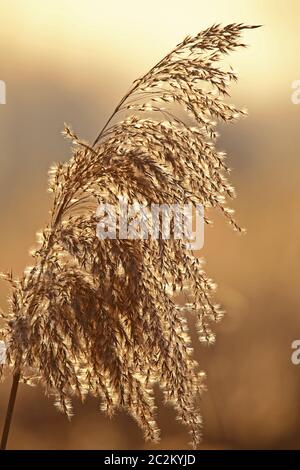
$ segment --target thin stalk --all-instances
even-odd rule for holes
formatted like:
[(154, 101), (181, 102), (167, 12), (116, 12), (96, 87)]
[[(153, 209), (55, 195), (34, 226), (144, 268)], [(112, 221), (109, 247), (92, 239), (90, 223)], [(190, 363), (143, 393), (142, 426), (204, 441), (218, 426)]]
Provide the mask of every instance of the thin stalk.
[(124, 96), (115, 109), (98, 135), (94, 142), (92, 146), (93, 147), (96, 145), (101, 138), (104, 132), (116, 114), (117, 114), (121, 107), (131, 94), (137, 89), (138, 85), (137, 83), (125, 96)]
[(13, 377), (13, 381), (10, 394), (5, 421), (1, 442), (1, 446), (0, 449), (2, 450), (6, 450), (7, 443), (10, 429), (11, 425), (16, 398), (19, 384), (20, 376), (20, 372), (16, 372)]
[(174, 50), (169, 53), (168, 55), (163, 58), (155, 65), (142, 77), (134, 82), (133, 86), (121, 100), (101, 130), (94, 142), (92, 146), (93, 148), (98, 143), (103, 135), (104, 131), (105, 131), (112, 120), (119, 111), (120, 110), (122, 106), (127, 100), (138, 88), (152, 72), (170, 57), (179, 50), (182, 46), (182, 44), (181, 43), (176, 46)]

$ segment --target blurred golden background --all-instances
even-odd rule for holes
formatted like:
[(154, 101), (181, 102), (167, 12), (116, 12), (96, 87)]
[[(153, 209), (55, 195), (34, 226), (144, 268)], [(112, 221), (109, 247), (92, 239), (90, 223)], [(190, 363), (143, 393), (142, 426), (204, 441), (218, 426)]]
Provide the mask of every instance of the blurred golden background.
[[(240, 238), (216, 216), (214, 229), (207, 228), (204, 250), (207, 271), (219, 285), (217, 296), (228, 312), (225, 319), (217, 326), (217, 344), (208, 348), (199, 345), (193, 334), (197, 358), (208, 375), (208, 391), (203, 395), (204, 437), (202, 448), (300, 448), (300, 368), (291, 363), (291, 342), (300, 338), (300, 306), (299, 289), (300, 247), (299, 129), (300, 107), (291, 102), (292, 82), (300, 78), (299, 33), (300, 5), (298, 1), (260, 0), (214, 0), (116, 1), (111, 3), (100, 0), (56, 0), (41, 2), (37, 0), (2, 0), (0, 4), (0, 77), (7, 85), (7, 105), (0, 105), (0, 201), (1, 221), (0, 244), (0, 268), (20, 273), (29, 262), (28, 249), (35, 243), (35, 232), (46, 224), (51, 201), (47, 193), (47, 169), (53, 161), (66, 160), (70, 154), (69, 145), (60, 134), (66, 120), (82, 138), (93, 140), (114, 106), (133, 82), (187, 35), (196, 33), (214, 23), (241, 22), (264, 25), (262, 29), (246, 32), (245, 39), (250, 48), (231, 54), (229, 61), (239, 74), (239, 83), (232, 88), (232, 102), (248, 108), (249, 117), (232, 126), (220, 126), (221, 137), (217, 147), (229, 153), (228, 162), (233, 169), (232, 177), (239, 197), (234, 203), (239, 222), (248, 229), (248, 234)], [(132, 420), (120, 412), (112, 421), (101, 414), (96, 400), (91, 399), (84, 405), (76, 404), (72, 423), (57, 412), (50, 400), (44, 397), (42, 390), (20, 385), (9, 445), (11, 449), (124, 449), (152, 448), (143, 443), (141, 432)], [(158, 421), (162, 429), (161, 448), (187, 448), (187, 431), (176, 422), (174, 410), (159, 406)], [(8, 380), (0, 388), (0, 427), (4, 419), (10, 384)], [(6, 309), (7, 285), (0, 284), (0, 305)]]

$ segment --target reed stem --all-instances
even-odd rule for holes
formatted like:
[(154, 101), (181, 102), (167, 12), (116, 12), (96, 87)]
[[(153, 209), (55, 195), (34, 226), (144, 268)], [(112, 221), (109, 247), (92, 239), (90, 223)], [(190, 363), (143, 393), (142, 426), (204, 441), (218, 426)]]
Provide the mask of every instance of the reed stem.
[(20, 372), (16, 372), (13, 377), (13, 381), (10, 394), (6, 415), (2, 436), (0, 449), (2, 450), (6, 450), (7, 443), (10, 429), (14, 410), (16, 399), (19, 384), (20, 378)]

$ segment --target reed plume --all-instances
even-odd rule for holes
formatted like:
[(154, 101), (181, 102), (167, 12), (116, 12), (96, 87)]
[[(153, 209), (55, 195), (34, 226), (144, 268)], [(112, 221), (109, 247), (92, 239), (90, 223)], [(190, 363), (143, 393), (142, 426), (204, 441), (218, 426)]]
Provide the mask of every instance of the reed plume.
[[(195, 402), (204, 385), (204, 376), (194, 358), (187, 326), (186, 311), (193, 311), (197, 317), (200, 341), (213, 343), (212, 324), (224, 314), (211, 298), (215, 286), (202, 269), (202, 262), (187, 250), (182, 240), (162, 238), (137, 240), (113, 239), (100, 240), (96, 234), (97, 217), (96, 210), (100, 202), (116, 204), (120, 195), (125, 195), (130, 203), (153, 204), (181, 204), (189, 202), (220, 210), (236, 230), (240, 230), (225, 199), (234, 196), (234, 190), (226, 176), (229, 171), (225, 163), (225, 154), (215, 149), (217, 121), (232, 122), (246, 113), (225, 102), (229, 84), (238, 78), (233, 70), (220, 67), (220, 58), (239, 47), (244, 47), (241, 37), (242, 31), (254, 27), (241, 24), (231, 24), (225, 27), (215, 25), (193, 37), (187, 37), (145, 75), (134, 82), (131, 89), (121, 101), (92, 145), (78, 138), (68, 126), (64, 134), (72, 140), (73, 155), (68, 162), (55, 164), (50, 171), (49, 189), (53, 195), (53, 207), (49, 224), (39, 235), (39, 244), (32, 253), (34, 263), (19, 280), (10, 273), (1, 275), (11, 284), (10, 310), (1, 314), (1, 337), (7, 344), (7, 363), (0, 371), (2, 378), (6, 368), (14, 374), (14, 386), (2, 443), (5, 448), (18, 381), (43, 385), (46, 395), (53, 397), (58, 408), (72, 417), (72, 397), (85, 398), (88, 393), (99, 398), (102, 410), (111, 416), (117, 408), (126, 409), (139, 423), (147, 440), (156, 441), (159, 437), (155, 416), (153, 385), (158, 382), (167, 401), (174, 405), (179, 419), (188, 427), (194, 447), (198, 444), (201, 434), (201, 415)], [(189, 288), (189, 298), (184, 306), (178, 306), (173, 295)]]

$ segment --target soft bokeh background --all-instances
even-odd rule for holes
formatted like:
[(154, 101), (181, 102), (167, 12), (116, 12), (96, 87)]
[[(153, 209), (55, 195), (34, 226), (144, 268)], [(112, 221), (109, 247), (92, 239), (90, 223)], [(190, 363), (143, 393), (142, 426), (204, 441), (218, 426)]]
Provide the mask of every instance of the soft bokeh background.
[[(236, 52), (230, 58), (231, 63), (239, 72), (240, 82), (232, 88), (232, 101), (249, 109), (250, 117), (234, 125), (220, 128), (222, 136), (217, 146), (229, 153), (229, 163), (234, 169), (232, 177), (240, 198), (234, 204), (240, 222), (248, 228), (248, 235), (240, 238), (216, 217), (214, 229), (207, 229), (204, 251), (207, 271), (219, 283), (218, 298), (229, 313), (217, 329), (217, 344), (210, 348), (200, 347), (193, 333), (197, 358), (208, 374), (208, 390), (201, 403), (205, 422), (203, 448), (300, 448), (300, 368), (291, 364), (291, 341), (300, 338), (299, 257), (300, 214), (299, 157), (299, 129), (300, 107), (291, 103), (291, 82), (300, 78), (299, 33), (300, 3), (296, 0), (282, 2), (278, 0), (209, 0), (153, 0), (149, 2), (138, 0), (106, 2), (99, 0), (54, 0), (41, 2), (37, 0), (0, 0), (0, 78), (7, 84), (7, 105), (0, 105), (0, 205), (1, 221), (0, 244), (0, 267), (20, 273), (29, 261), (28, 248), (34, 243), (36, 230), (46, 225), (50, 203), (46, 190), (48, 168), (51, 162), (69, 158), (69, 145), (60, 134), (64, 121), (71, 123), (82, 138), (93, 139), (116, 103), (127, 90), (131, 82), (146, 71), (183, 38), (217, 22), (242, 22), (265, 25), (260, 29), (246, 33), (249, 49)], [(121, 412), (111, 421), (98, 412), (98, 403), (91, 399), (84, 406), (76, 404), (76, 414), (71, 424), (58, 412), (39, 390), (21, 385), (8, 448), (31, 449), (118, 449), (151, 448), (143, 443), (140, 431), (132, 420)], [(159, 407), (159, 423), (162, 429), (161, 448), (186, 448), (188, 440), (186, 430), (177, 423), (172, 409)], [(8, 380), (0, 389), (0, 423), (2, 427), (10, 384)], [(5, 309), (8, 290), (0, 284), (0, 304)]]

